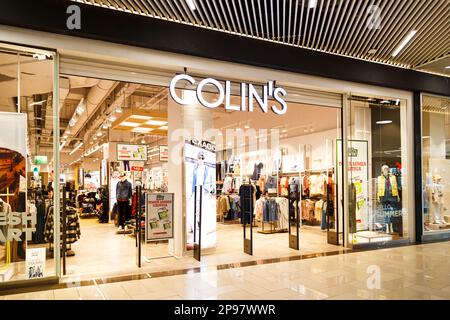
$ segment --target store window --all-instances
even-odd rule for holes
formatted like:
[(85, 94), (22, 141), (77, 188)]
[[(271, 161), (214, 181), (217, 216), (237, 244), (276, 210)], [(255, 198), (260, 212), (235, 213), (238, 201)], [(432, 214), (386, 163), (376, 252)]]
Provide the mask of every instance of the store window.
[(423, 205), (423, 227), (425, 232), (429, 232), (450, 231), (450, 123), (450, 98), (440, 97), (428, 95), (422, 95), (422, 183), (423, 197), (422, 201)]
[(20, 51), (10, 46), (0, 47), (0, 220), (0, 287), (3, 282), (49, 277), (55, 274), (53, 208), (54, 189), (53, 172), (54, 165), (53, 154), (53, 122), (53, 57), (51, 53), (39, 52), (28, 50)]
[(357, 244), (392, 241), (408, 237), (408, 220), (407, 163), (406, 101), (395, 98), (371, 97), (352, 95), (350, 99), (350, 122), (347, 152), (348, 170), (348, 214), (350, 243)]

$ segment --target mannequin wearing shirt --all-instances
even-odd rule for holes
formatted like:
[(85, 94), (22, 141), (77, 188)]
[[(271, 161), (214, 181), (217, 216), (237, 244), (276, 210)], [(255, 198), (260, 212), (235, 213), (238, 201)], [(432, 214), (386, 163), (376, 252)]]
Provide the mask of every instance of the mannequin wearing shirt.
[(386, 233), (393, 233), (392, 222), (393, 214), (398, 208), (399, 201), (400, 201), (396, 177), (389, 172), (389, 168), (387, 165), (383, 165), (381, 169), (382, 173), (377, 180), (377, 197), (381, 205), (384, 216), (384, 221), (386, 225)]
[(129, 207), (130, 203), (129, 203), (132, 196), (132, 186), (130, 182), (126, 178), (125, 173), (120, 173), (120, 180), (116, 186), (116, 196), (118, 209), (119, 219), (119, 226), (118, 230), (119, 232), (124, 230), (127, 231), (127, 227), (125, 225), (126, 220), (127, 220), (130, 209)]

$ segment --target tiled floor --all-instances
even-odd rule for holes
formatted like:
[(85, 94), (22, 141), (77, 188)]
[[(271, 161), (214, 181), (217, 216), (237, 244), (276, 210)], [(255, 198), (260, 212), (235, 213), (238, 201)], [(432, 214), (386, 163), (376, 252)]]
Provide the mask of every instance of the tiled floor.
[[(450, 242), (428, 244), (353, 253), (286, 262), (273, 263), (240, 268), (227, 269), (133, 281), (119, 282), (82, 287), (4, 296), (0, 299), (158, 299), (252, 299), (256, 300), (271, 299), (286, 299), (290, 300), (317, 299), (450, 299)], [(380, 271), (379, 288), (369, 288), (368, 283), (376, 284), (378, 279), (373, 280), (368, 272), (369, 267)]]

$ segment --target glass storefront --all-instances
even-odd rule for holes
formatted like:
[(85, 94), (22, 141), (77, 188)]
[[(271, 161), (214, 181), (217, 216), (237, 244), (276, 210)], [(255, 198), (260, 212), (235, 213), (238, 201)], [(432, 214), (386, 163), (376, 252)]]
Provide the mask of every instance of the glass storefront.
[(409, 228), (408, 217), (410, 210), (408, 203), (407, 154), (407, 114), (406, 101), (397, 98), (375, 97), (352, 95), (349, 102), (349, 111), (350, 116), (347, 154), (348, 164), (348, 200), (349, 240), (352, 244), (356, 244), (391, 241), (409, 237)]
[(430, 234), (440, 232), (450, 232), (450, 126), (450, 98), (436, 96), (423, 94), (421, 104), (422, 128), (422, 193), (423, 231)]
[[(360, 244), (381, 243), (410, 238), (410, 209), (408, 194), (408, 156), (407, 103), (405, 99), (338, 93), (284, 86), (264, 78), (258, 83), (210, 79), (208, 74), (195, 77), (195, 85), (184, 79), (171, 89), (170, 80), (177, 74), (161, 70), (159, 79), (151, 73), (141, 83), (77, 72), (59, 74), (59, 115), (55, 120), (53, 106), (55, 56), (39, 52), (5, 49), (0, 52), (0, 130), (10, 133), (1, 135), (0, 187), (0, 282), (52, 276), (119, 274), (124, 271), (136, 272), (135, 213), (130, 212), (127, 227), (122, 229), (116, 194), (120, 173), (125, 173), (134, 190), (139, 183), (148, 194), (173, 192), (175, 199), (173, 221), (167, 222), (167, 213), (160, 211), (154, 223), (141, 222), (157, 235), (170, 231), (174, 236), (147, 242), (142, 249), (143, 261), (162, 257), (174, 260), (158, 261), (159, 267), (168, 268), (190, 265), (190, 260), (177, 262), (174, 256), (190, 259), (196, 241), (194, 231), (201, 235), (206, 263), (245, 261), (249, 259), (296, 255), (299, 251), (313, 253), (334, 251)], [(53, 172), (60, 172), (60, 184), (66, 186), (67, 196), (66, 214), (74, 215), (66, 235), (65, 258), (59, 271), (60, 260), (53, 257), (62, 247), (53, 212), (59, 193), (55, 197)], [(242, 255), (243, 223), (253, 225), (253, 256)], [(435, 169), (438, 160), (424, 160), (424, 171), (441, 176), (442, 187), (430, 186), (442, 191), (445, 204), (445, 169)], [(202, 230), (198, 230), (197, 203), (195, 191), (199, 186), (202, 193)], [(241, 197), (248, 197), (252, 213), (242, 211)], [(448, 135), (429, 131), (429, 136), (443, 137), (445, 149)], [(61, 137), (56, 143), (55, 128), (60, 128)], [(53, 151), (55, 143), (59, 151), (56, 162)], [(133, 197), (129, 198), (127, 210), (132, 210)], [(448, 109), (442, 121), (447, 124)], [(134, 155), (144, 153), (142, 160)]]
[(59, 239), (55, 241), (54, 204), (54, 183), (53, 179), (54, 161), (53, 153), (54, 135), (53, 99), (54, 87), (53, 77), (54, 67), (54, 57), (52, 53), (6, 46), (0, 48), (0, 285), (5, 282), (29, 279), (36, 279), (55, 276), (54, 244), (59, 245)]

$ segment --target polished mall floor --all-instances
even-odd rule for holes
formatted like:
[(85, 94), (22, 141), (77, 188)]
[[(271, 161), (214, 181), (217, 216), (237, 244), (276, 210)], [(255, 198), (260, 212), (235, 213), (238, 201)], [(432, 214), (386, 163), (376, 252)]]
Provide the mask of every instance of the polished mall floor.
[(300, 250), (293, 250), (288, 247), (288, 233), (264, 234), (258, 233), (259, 228), (254, 228), (254, 252), (253, 256), (243, 253), (243, 231), (240, 224), (226, 224), (218, 223), (217, 246), (214, 250), (204, 250), (201, 263), (191, 257), (174, 258), (170, 255), (167, 243), (149, 243), (143, 246), (142, 253), (143, 257), (141, 269), (136, 266), (136, 238), (127, 234), (116, 234), (116, 229), (113, 224), (99, 224), (96, 219), (81, 219), (81, 238), (72, 247), (76, 254), (72, 257), (67, 257), (67, 281), (73, 281), (122, 275), (183, 269), (195, 267), (212, 266), (271, 258), (295, 256), (301, 254), (310, 254), (346, 250), (341, 247), (327, 244), (326, 233), (315, 227), (303, 227), (300, 233)]
[[(63, 289), (16, 294), (0, 297), (0, 299), (162, 299), (250, 299), (258, 300), (269, 299), (401, 299), (450, 299), (450, 242), (443, 242), (421, 245), (416, 245), (370, 251), (346, 253), (295, 261), (260, 264), (249, 266), (196, 272), (131, 281), (118, 281), (113, 283), (67, 287)], [(368, 281), (373, 269), (378, 269), (379, 279), (375, 281)]]

